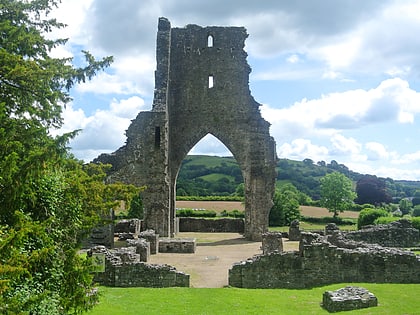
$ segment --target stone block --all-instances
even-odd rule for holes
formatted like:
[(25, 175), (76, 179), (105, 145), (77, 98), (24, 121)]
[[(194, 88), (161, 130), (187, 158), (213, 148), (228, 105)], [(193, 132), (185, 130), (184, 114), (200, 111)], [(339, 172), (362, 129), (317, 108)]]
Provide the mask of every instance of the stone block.
[(299, 241), (301, 232), (300, 231), (300, 224), (299, 220), (296, 219), (291, 222), (289, 229), (288, 237), (290, 241)]
[(264, 255), (275, 252), (283, 252), (282, 233), (280, 232), (267, 232), (262, 235), (262, 250)]
[(144, 239), (128, 239), (127, 242), (128, 246), (132, 246), (136, 248), (136, 253), (140, 255), (140, 261), (145, 262), (147, 262), (149, 260), (150, 256), (150, 243), (148, 242)]
[(159, 240), (159, 252), (162, 253), (195, 253), (196, 247), (196, 239), (192, 238), (181, 238), (183, 239), (175, 238), (163, 238)]
[(332, 313), (336, 312), (354, 310), (364, 308), (373, 307), (378, 305), (378, 301), (375, 295), (370, 292), (364, 288), (351, 286), (347, 286), (347, 287), (339, 289), (335, 291), (328, 291), (324, 292), (323, 296), (322, 305), (326, 310)]
[(140, 232), (141, 224), (141, 220), (137, 219), (128, 219), (126, 220), (122, 220), (115, 222), (114, 233), (120, 234), (118, 233), (130, 233), (134, 235), (138, 235)]
[(150, 243), (150, 254), (157, 254), (158, 249), (159, 235), (154, 232), (156, 231), (148, 229), (150, 230), (148, 230), (144, 231), (139, 234), (139, 238), (145, 239), (146, 241)]

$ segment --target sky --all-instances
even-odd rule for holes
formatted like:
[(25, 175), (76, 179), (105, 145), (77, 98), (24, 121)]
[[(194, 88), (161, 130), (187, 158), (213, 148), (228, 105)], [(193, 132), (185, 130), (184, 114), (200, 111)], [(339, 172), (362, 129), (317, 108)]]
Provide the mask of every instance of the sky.
[[(125, 143), (125, 130), (140, 111), (150, 111), (153, 102), (156, 37), (158, 17), (167, 17), (174, 28), (191, 24), (203, 26), (244, 26), (249, 34), (245, 48), (252, 71), (250, 75), (250, 90), (255, 100), (261, 104), (260, 113), (271, 124), (270, 131), (275, 140), (278, 157), (296, 160), (310, 159), (329, 163), (333, 160), (359, 173), (408, 180), (420, 180), (420, 35), (420, 0), (293, 0), (266, 0), (262, 1), (238, 0), (215, 0), (211, 1), (182, 0), (64, 0), (52, 14), (68, 26), (49, 36), (69, 38), (68, 43), (52, 52), (55, 57), (73, 57), (75, 65), (83, 65), (83, 50), (88, 50), (97, 58), (114, 55), (114, 63), (104, 72), (98, 74), (92, 81), (75, 86), (71, 91), (73, 100), (63, 111), (64, 125), (60, 132), (82, 129), (79, 135), (71, 141), (70, 147), (76, 157), (87, 162), (102, 153), (113, 152)], [(224, 145), (213, 136), (205, 136), (189, 154), (231, 155)]]

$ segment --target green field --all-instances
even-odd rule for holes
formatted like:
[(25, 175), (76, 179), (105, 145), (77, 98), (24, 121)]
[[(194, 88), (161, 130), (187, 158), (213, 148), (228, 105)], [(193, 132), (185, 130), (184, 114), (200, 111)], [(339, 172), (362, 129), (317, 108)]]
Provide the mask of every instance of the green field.
[[(176, 288), (155, 289), (149, 288), (114, 288), (100, 287), (100, 303), (88, 315), (96, 315), (167, 314), (186, 314), (190, 315), (207, 314), (294, 314), (298, 315), (325, 314), (330, 314), (320, 307), (323, 292), (340, 288), (349, 284), (336, 284), (312, 289), (298, 290), (274, 289), (244, 289), (230, 288), (210, 289)], [(355, 284), (371, 291), (378, 298), (379, 306), (372, 308), (345, 312), (340, 314), (398, 315), (407, 314), (413, 315), (420, 314), (418, 295), (420, 291), (420, 284)]]
[[(317, 224), (301, 221), (299, 226), (301, 230), (306, 231), (313, 231), (324, 230), (326, 225), (327, 224)], [(358, 225), (340, 225), (339, 227), (341, 231), (352, 231), (356, 230), (357, 226)], [(270, 232), (271, 231), (288, 232), (289, 230), (289, 226), (282, 226), (280, 227), (269, 227)]]
[(237, 164), (236, 160), (232, 157), (220, 157), (201, 155), (195, 155), (191, 156), (187, 156), (184, 160), (184, 164), (195, 165), (204, 166), (208, 168), (220, 166), (224, 163), (229, 166), (237, 166)]

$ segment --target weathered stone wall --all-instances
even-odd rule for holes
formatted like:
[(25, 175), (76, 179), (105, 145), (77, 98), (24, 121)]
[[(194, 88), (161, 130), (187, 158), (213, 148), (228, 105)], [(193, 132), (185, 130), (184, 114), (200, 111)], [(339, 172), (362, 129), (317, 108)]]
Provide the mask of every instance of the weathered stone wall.
[(283, 250), (282, 233), (280, 232), (268, 232), (263, 234), (262, 245), (262, 250), (264, 255), (271, 253), (278, 252), (282, 252)]
[(420, 257), (410, 252), (396, 249), (381, 247), (377, 245), (365, 245), (365, 247), (347, 248), (340, 248), (328, 242), (319, 235), (311, 235), (307, 238), (303, 235), (311, 233), (302, 233), (306, 242), (301, 242), (300, 251), (296, 252), (274, 253), (267, 255), (259, 255), (245, 261), (235, 264), (229, 271), (229, 285), (236, 287), (249, 288), (306, 288), (335, 283), (352, 282), (398, 283), (420, 283)]
[(136, 236), (140, 233), (141, 227), (141, 220), (137, 219), (127, 219), (123, 220), (119, 220), (119, 221), (115, 223), (114, 229), (114, 233), (116, 234), (121, 233), (131, 233)]
[(339, 289), (335, 291), (328, 291), (324, 292), (323, 296), (322, 305), (325, 309), (331, 313), (360, 309), (365, 308), (374, 307), (378, 305), (378, 301), (375, 295), (364, 288), (351, 286), (347, 286), (347, 287)]
[(107, 225), (99, 226), (93, 228), (89, 236), (84, 240), (83, 239), (82, 246), (84, 248), (88, 248), (100, 245), (102, 245), (108, 248), (113, 248), (114, 246), (114, 225), (112, 224), (105, 224)]
[(223, 218), (215, 220), (215, 219), (196, 218), (181, 217), (179, 220), (179, 232), (205, 232), (234, 233), (244, 233), (244, 220), (239, 218)]
[(87, 255), (100, 254), (105, 254), (105, 272), (101, 272), (95, 273), (94, 281), (104, 286), (119, 287), (189, 287), (189, 275), (176, 270), (174, 267), (167, 265), (147, 264), (140, 261), (139, 255), (135, 253), (136, 249), (132, 247), (109, 251), (104, 247), (100, 246), (90, 249)]
[(148, 229), (150, 230), (143, 231), (139, 234), (139, 238), (145, 239), (150, 245), (150, 253), (153, 254), (157, 254), (158, 249), (159, 235), (154, 232), (156, 231)]
[(403, 219), (388, 224), (369, 226), (357, 231), (347, 233), (346, 238), (358, 241), (362, 241), (373, 244), (377, 244), (388, 247), (408, 247), (417, 246), (420, 242), (419, 230), (413, 227), (411, 221)]
[[(155, 91), (152, 111), (140, 113), (127, 130), (127, 144), (110, 155), (101, 155), (94, 162), (112, 163), (113, 167), (108, 181), (120, 181), (147, 187), (143, 194), (145, 217), (145, 228), (155, 230), (161, 237), (173, 237), (176, 231), (175, 224), (175, 194), (176, 180), (182, 161), (195, 144), (208, 134), (212, 134), (227, 146), (238, 162), (243, 173), (245, 189), (245, 216), (244, 235), (251, 240), (261, 240), (261, 235), (268, 230), (268, 218), (274, 192), (276, 156), (274, 139), (269, 134), (269, 123), (262, 118), (259, 108), (260, 104), (255, 101), (249, 90), (249, 74), (251, 70), (246, 60), (245, 41), (248, 35), (244, 27), (202, 27), (195, 25), (188, 25), (184, 28), (171, 28), (170, 22), (164, 18), (159, 18), (156, 53), (157, 59), (157, 68), (155, 74)], [(209, 36), (213, 45), (209, 45)]]
[(163, 238), (159, 239), (159, 252), (162, 253), (195, 253), (196, 247), (196, 240), (193, 238)]

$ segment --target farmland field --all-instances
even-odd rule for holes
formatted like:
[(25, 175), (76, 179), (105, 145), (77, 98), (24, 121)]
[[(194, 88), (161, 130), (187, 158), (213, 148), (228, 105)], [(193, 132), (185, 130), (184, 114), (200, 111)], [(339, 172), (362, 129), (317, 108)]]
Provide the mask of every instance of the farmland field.
[[(209, 210), (213, 210), (217, 212), (220, 212), (224, 210), (244, 210), (244, 205), (242, 202), (234, 201), (176, 201), (176, 208), (204, 209)], [(309, 217), (321, 217), (332, 216), (326, 208), (309, 206), (301, 206), (301, 215)], [(345, 218), (357, 218), (360, 212), (350, 211), (345, 211), (338, 216)]]

